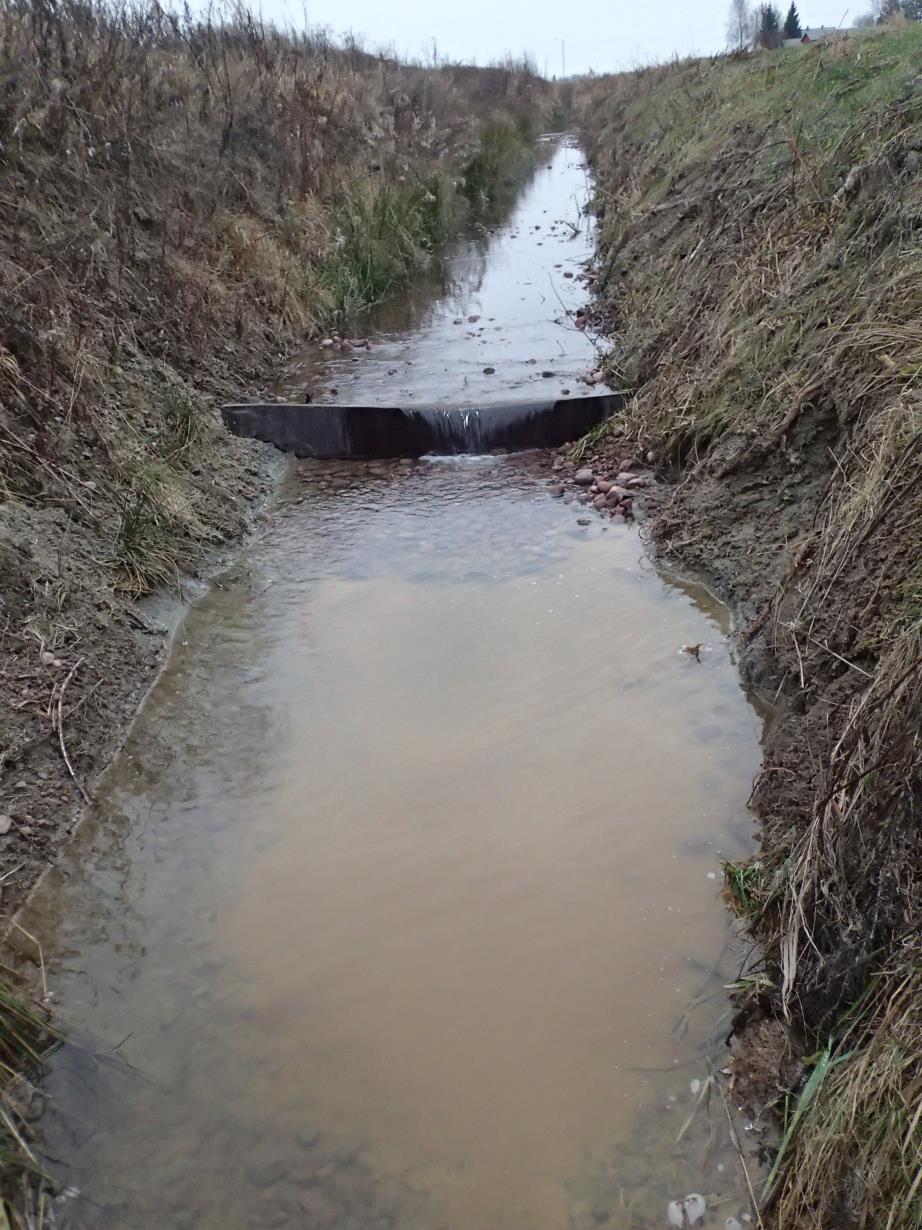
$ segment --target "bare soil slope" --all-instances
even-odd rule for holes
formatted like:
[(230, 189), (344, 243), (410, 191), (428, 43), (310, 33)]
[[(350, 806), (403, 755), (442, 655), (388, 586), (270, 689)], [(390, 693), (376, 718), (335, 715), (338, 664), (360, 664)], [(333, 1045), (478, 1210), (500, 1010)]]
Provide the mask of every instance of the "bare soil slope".
[(748, 989), (740, 1021), (775, 1018), (786, 1024), (793, 1051), (807, 1056), (805, 1075), (791, 1087), (779, 1079), (773, 1092), (787, 1135), (764, 1209), (784, 1226), (917, 1227), (922, 1219), (922, 829), (919, 818), (922, 693), (922, 570), (922, 26), (906, 26), (878, 35), (851, 35), (828, 46), (676, 64), (585, 84), (580, 102), (599, 180), (602, 244), (595, 276), (598, 314), (615, 341), (611, 375), (637, 389), (618, 436), (599, 436), (582, 450), (606, 458), (637, 441), (656, 454), (673, 494), (652, 508), (648, 531), (662, 552), (705, 578), (739, 610), (747, 676), (777, 708), (753, 798), (762, 828), (761, 854), (748, 865), (727, 867), (727, 886), (765, 951), (764, 973)]

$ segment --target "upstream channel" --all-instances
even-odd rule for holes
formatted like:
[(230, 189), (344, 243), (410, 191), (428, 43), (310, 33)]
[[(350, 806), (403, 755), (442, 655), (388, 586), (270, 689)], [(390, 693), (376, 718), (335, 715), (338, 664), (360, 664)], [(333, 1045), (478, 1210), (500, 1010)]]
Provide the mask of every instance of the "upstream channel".
[[(183, 624), (171, 658), (62, 865), (43, 882), (23, 922), (39, 938), (67, 1043), (51, 1060), (42, 1129), (51, 1167), (68, 1189), (60, 1223), (95, 1230), (250, 1230), (327, 1227), (343, 1230), (557, 1230), (665, 1225), (667, 1200), (700, 1190), (721, 1221), (746, 1207), (733, 1147), (697, 1104), (714, 1039), (727, 1031), (730, 926), (720, 894), (721, 858), (750, 850), (747, 798), (758, 763), (760, 723), (740, 688), (721, 612), (704, 593), (654, 571), (632, 526), (615, 526), (552, 494), (544, 458), (504, 456), (389, 462), (297, 462), (276, 511)], [(588, 189), (578, 149), (552, 142), (507, 220), (460, 244), (447, 270), (372, 322), (370, 351), (302, 355), (288, 383), (353, 401), (387, 393), (423, 400), (476, 391), (513, 399), (539, 380), (569, 388), (594, 363), (592, 345), (565, 315), (582, 296), (575, 277), (592, 244), (579, 210)]]

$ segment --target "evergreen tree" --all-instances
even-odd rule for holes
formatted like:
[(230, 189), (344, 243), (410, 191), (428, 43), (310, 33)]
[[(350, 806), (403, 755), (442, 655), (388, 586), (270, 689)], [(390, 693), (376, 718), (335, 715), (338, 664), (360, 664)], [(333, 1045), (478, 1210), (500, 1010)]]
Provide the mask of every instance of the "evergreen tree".
[(768, 49), (778, 48), (781, 41), (781, 16), (774, 4), (769, 2), (761, 5), (759, 10), (758, 41), (761, 46)]
[(783, 29), (785, 38), (790, 39), (799, 39), (803, 37), (803, 30), (799, 20), (799, 16), (795, 2), (792, 0), (785, 19)]

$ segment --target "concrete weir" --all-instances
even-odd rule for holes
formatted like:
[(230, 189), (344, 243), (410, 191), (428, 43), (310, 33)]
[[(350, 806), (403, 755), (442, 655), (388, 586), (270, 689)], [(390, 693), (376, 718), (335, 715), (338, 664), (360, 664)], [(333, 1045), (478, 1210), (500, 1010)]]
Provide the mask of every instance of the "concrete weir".
[(608, 393), (589, 396), (543, 399), (487, 405), (402, 407), (388, 406), (350, 406), (285, 403), (228, 404), (222, 408), (227, 428), (237, 436), (259, 439), (302, 458), (380, 458), (415, 457), (427, 454), (485, 453), (497, 449), (518, 450), (557, 446), (572, 441), (614, 414), (624, 404), (624, 393)]

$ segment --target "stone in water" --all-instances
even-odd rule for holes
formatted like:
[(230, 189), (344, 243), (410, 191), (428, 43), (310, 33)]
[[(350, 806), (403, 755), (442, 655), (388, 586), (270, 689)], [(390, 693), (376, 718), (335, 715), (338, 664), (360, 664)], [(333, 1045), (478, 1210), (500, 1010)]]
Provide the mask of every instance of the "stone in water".
[(670, 1224), (678, 1228), (683, 1228), (693, 1226), (704, 1219), (706, 1208), (706, 1200), (699, 1194), (693, 1193), (686, 1196), (684, 1200), (670, 1202), (667, 1208), (667, 1216)]

